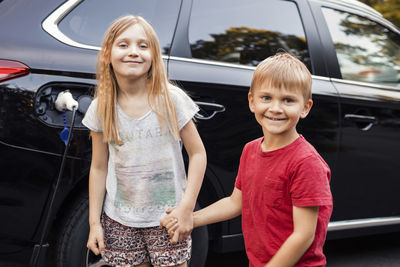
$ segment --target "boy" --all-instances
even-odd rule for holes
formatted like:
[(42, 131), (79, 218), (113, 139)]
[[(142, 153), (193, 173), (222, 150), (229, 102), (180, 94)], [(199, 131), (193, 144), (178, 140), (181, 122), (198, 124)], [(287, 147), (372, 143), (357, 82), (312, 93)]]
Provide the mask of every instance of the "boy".
[[(263, 137), (248, 143), (243, 150), (234, 190), (231, 196), (224, 198), (209, 206), (194, 213), (194, 227), (230, 219), (242, 214), (242, 227), (246, 250), (251, 266), (324, 266), (326, 261), (323, 251), (327, 228), (332, 210), (332, 198), (329, 185), (330, 179), (330, 169), (312, 145), (297, 133), (296, 126), (300, 118), (305, 118), (309, 112), (313, 103), (311, 99), (311, 74), (302, 62), (287, 53), (280, 53), (265, 60), (258, 65), (255, 71), (248, 96), (250, 110), (254, 113), (256, 120), (262, 126)], [(168, 215), (161, 220), (161, 225), (167, 227), (174, 243), (183, 238), (173, 233), (178, 225), (177, 220)]]

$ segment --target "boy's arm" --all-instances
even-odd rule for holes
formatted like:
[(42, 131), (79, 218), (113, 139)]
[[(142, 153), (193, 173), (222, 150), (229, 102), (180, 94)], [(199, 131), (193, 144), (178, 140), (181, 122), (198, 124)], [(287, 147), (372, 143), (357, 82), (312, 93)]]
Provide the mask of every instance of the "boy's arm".
[(240, 215), (242, 210), (242, 194), (241, 190), (240, 190), (235, 187), (231, 195), (231, 196), (223, 198), (216, 202), (198, 211), (194, 212), (193, 217), (194, 223), (194, 227), (197, 227), (209, 224), (227, 220), (231, 219)]
[(266, 265), (265, 267), (272, 267), (277, 266), (282, 267), (295, 265), (311, 245), (313, 242), (317, 225), (318, 218), (319, 208), (318, 206), (314, 207), (299, 207), (293, 206), (293, 216), (294, 230), (293, 232), (282, 245), (278, 251)]
[(180, 131), (180, 135), (189, 159), (186, 190), (177, 208), (172, 211), (170, 214), (178, 219), (179, 225), (176, 231), (182, 236), (175, 242), (183, 240), (183, 238), (190, 234), (193, 228), (193, 219), (192, 215), (204, 176), (206, 165), (206, 152), (204, 146), (193, 121), (189, 121)]
[[(220, 200), (204, 208), (193, 213), (193, 226), (196, 227), (218, 222), (228, 220), (238, 216), (241, 214), (242, 200), (242, 192), (235, 187), (231, 195)], [(178, 239), (180, 240), (186, 236), (180, 236), (179, 233), (175, 232), (178, 226), (178, 220), (176, 220), (174, 216), (171, 215), (171, 211), (167, 211), (168, 215), (164, 217), (161, 221), (161, 226), (166, 227), (172, 239), (171, 242), (176, 243)]]

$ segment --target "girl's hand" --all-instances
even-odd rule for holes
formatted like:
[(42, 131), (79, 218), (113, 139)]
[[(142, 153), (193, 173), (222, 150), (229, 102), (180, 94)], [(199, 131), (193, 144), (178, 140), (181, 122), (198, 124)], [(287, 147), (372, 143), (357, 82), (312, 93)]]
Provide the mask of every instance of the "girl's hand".
[(100, 224), (97, 224), (90, 226), (90, 231), (88, 240), (87, 244), (87, 248), (89, 248), (95, 255), (99, 255), (105, 248), (104, 241), (104, 235), (102, 226)]
[(169, 230), (169, 234), (173, 236), (170, 243), (174, 244), (183, 240), (192, 232), (193, 228), (193, 211), (184, 207), (180, 206), (177, 206), (179, 207), (171, 211), (169, 215), (176, 219), (176, 224), (172, 227), (171, 225), (170, 228), (172, 231)]

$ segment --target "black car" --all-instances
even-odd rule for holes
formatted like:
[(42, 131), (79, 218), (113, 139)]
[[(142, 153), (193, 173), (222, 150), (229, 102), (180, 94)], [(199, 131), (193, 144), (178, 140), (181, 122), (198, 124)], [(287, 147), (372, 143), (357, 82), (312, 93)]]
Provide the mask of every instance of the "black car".
[[(260, 61), (282, 49), (295, 55), (307, 65), (313, 75), (313, 93), (314, 105), (308, 118), (300, 123), (298, 130), (313, 144), (331, 167), (334, 208), (329, 228), (328, 239), (400, 230), (400, 176), (398, 172), (400, 148), (400, 31), (372, 9), (356, 1), (323, 0), (250, 0), (138, 0), (134, 1), (84, 0), (61, 0), (45, 1), (1, 0), (0, 7), (0, 261), (36, 262), (43, 265), (45, 255), (50, 266), (101, 266), (97, 259), (87, 253), (86, 244), (88, 232), (88, 177), (91, 155), (91, 147), (88, 130), (80, 123), (96, 86), (95, 73), (97, 55), (105, 30), (114, 19), (129, 13), (142, 16), (152, 24), (159, 36), (169, 78), (183, 88), (197, 103), (202, 110), (196, 114), (198, 129), (207, 150), (208, 166), (197, 204), (202, 207), (230, 194), (233, 188), (242, 147), (247, 143), (263, 134), (248, 108), (247, 95), (253, 71)], [(240, 218), (198, 229), (193, 234), (194, 241), (192, 266), (203, 266), (208, 249), (220, 252), (236, 251), (244, 249)], [(58, 93), (68, 89), (81, 106), (76, 113), (72, 139), (65, 158), (66, 145), (60, 138), (60, 132), (72, 122), (72, 112), (58, 112), (53, 105)], [(62, 159), (66, 165), (60, 173)]]

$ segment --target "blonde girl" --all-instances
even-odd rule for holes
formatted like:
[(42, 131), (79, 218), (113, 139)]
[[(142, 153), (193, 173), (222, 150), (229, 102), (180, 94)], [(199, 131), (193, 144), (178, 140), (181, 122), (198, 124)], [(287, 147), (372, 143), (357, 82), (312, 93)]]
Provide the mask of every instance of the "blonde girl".
[[(192, 213), (200, 189), (206, 166), (206, 155), (204, 147), (192, 119), (198, 110), (194, 102), (180, 89), (170, 83), (166, 76), (157, 35), (151, 26), (142, 17), (129, 15), (116, 20), (107, 31), (99, 54), (97, 75), (98, 83), (95, 96), (83, 120), (83, 124), (91, 130), (92, 144), (92, 158), (89, 181), (89, 215), (90, 231), (87, 245), (97, 256), (100, 252), (105, 262), (113, 266), (186, 266), (190, 257), (191, 243), (190, 236), (175, 244), (171, 243), (166, 229), (159, 226), (160, 221), (167, 209), (175, 207), (173, 216), (180, 222), (176, 231), (185, 237), (193, 229)], [(183, 144), (186, 150), (189, 158), (187, 180), (181, 150)]]

